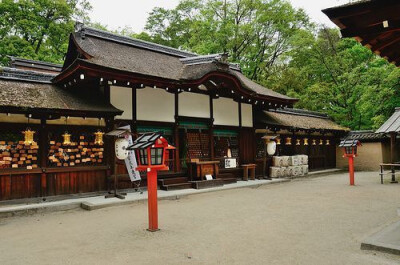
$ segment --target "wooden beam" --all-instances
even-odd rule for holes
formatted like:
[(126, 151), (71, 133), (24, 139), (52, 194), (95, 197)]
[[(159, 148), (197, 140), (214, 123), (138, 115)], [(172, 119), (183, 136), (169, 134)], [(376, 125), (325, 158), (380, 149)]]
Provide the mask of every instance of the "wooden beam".
[(137, 90), (136, 88), (132, 88), (132, 120), (131, 129), (132, 133), (137, 134)]
[(386, 48), (390, 48), (391, 45), (398, 43), (400, 43), (400, 34), (393, 33), (389, 38), (381, 40), (377, 44), (372, 46), (371, 49), (371, 50), (375, 52), (376, 51), (380, 51)]
[(213, 103), (213, 97), (211, 93), (210, 92), (209, 99), (209, 107), (210, 117), (209, 132), (209, 136), (210, 152), (210, 156), (211, 160), (214, 160), (215, 156), (214, 141), (214, 127), (213, 129), (214, 124), (214, 120)]
[(343, 37), (354, 37), (358, 36), (362, 38), (365, 36), (380, 34), (383, 34), (389, 32), (395, 32), (400, 31), (400, 20), (398, 19), (396, 20), (390, 20), (389, 22), (389, 26), (386, 28), (384, 28), (382, 23), (383, 21), (381, 23), (370, 26), (364, 27), (345, 27), (347, 28), (341, 30), (341, 33)]

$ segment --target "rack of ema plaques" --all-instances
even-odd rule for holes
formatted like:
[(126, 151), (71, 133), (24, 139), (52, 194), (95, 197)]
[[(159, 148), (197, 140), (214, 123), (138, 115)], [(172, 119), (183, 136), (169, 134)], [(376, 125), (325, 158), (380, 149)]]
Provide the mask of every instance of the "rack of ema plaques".
[(272, 160), (272, 165), (270, 168), (270, 178), (291, 178), (304, 176), (308, 174), (308, 155), (296, 155), (294, 156), (274, 156)]

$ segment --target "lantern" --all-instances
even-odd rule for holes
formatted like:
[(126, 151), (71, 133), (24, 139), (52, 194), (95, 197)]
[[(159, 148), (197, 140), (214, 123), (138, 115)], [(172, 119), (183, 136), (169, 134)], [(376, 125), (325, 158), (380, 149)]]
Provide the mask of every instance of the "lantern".
[(326, 145), (330, 145), (330, 140), (328, 138), (326, 141)]
[(121, 160), (125, 160), (127, 158), (129, 154), (127, 148), (129, 144), (129, 141), (125, 138), (118, 138), (115, 142), (115, 153), (117, 158)]
[(149, 224), (148, 230), (153, 232), (158, 230), (158, 217), (157, 194), (157, 170), (168, 170), (169, 168), (165, 164), (165, 160), (168, 149), (172, 149), (175, 148), (168, 144), (167, 140), (158, 133), (145, 133), (134, 141), (132, 145), (127, 148), (127, 150), (134, 150), (138, 164), (137, 170), (142, 171), (147, 171), (148, 200)]
[(277, 145), (281, 145), (281, 139), (280, 138), (276, 138), (276, 143)]
[(35, 131), (33, 131), (29, 128), (26, 129), (26, 130), (22, 132), (24, 135), (24, 144), (26, 145), (28, 145), (37, 144), (35, 143), (33, 138), (34, 138)]
[(288, 145), (292, 145), (291, 139), (292, 138), (288, 137), (287, 136), (285, 144)]
[(304, 138), (304, 145), (306, 146), (310, 145), (308, 143), (308, 138)]
[(319, 145), (323, 145), (323, 139), (320, 139), (319, 144)]
[(300, 145), (300, 139), (296, 139), (296, 145)]
[(316, 145), (316, 139), (313, 139), (312, 141), (312, 145)]
[(361, 146), (361, 142), (357, 140), (344, 140), (340, 142), (339, 147), (343, 147), (344, 149), (344, 153), (343, 157), (347, 157), (349, 161), (349, 169), (350, 185), (354, 185), (354, 157), (358, 156), (357, 155), (357, 147), (360, 146)]
[(94, 133), (95, 137), (94, 144), (97, 145), (103, 145), (104, 143), (103, 138), (104, 132), (101, 132), (100, 130)]
[(63, 139), (63, 145), (70, 145), (71, 143), (71, 133), (70, 135), (67, 131), (62, 135)]
[(270, 141), (269, 143), (268, 141), (267, 147), (267, 151), (268, 155), (272, 156), (276, 153), (277, 143), (274, 141)]

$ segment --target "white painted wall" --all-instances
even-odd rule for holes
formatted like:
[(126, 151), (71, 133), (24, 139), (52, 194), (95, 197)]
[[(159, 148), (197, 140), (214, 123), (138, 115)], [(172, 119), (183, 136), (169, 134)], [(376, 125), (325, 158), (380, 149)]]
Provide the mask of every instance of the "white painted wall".
[(219, 98), (217, 99), (213, 99), (214, 122), (215, 126), (216, 125), (239, 126), (238, 102), (236, 102), (232, 99), (228, 98)]
[(242, 126), (245, 127), (253, 127), (253, 120), (252, 109), (252, 105), (250, 104), (243, 104), (242, 102), (241, 106), (242, 116)]
[(137, 89), (137, 119), (140, 120), (152, 121), (169, 122), (175, 122), (174, 116), (175, 112), (174, 101), (174, 94), (169, 93), (162, 89), (156, 89), (148, 87), (142, 89)]
[(185, 92), (180, 94), (179, 95), (179, 115), (182, 116), (186, 116), (202, 118), (210, 118), (210, 113), (209, 96), (207, 95), (192, 93)]
[(132, 88), (128, 87), (111, 86), (110, 89), (110, 100), (112, 105), (117, 108), (124, 111), (122, 115), (114, 117), (117, 119), (121, 119), (130, 120), (132, 119)]
[[(99, 119), (97, 118), (87, 118), (85, 119), (81, 117), (70, 117), (69, 116), (67, 125), (73, 125), (92, 126), (99, 126), (104, 127), (105, 125), (105, 121), (102, 117), (99, 125)], [(47, 124), (58, 125), (65, 125), (65, 117), (61, 117), (60, 119), (52, 120), (47, 120), (46, 122)]]
[[(9, 116), (5, 113), (0, 113), (0, 122), (15, 123), (28, 123), (28, 118), (23, 114), (10, 114)], [(30, 119), (29, 122), (31, 124), (40, 124), (40, 120), (38, 119)]]

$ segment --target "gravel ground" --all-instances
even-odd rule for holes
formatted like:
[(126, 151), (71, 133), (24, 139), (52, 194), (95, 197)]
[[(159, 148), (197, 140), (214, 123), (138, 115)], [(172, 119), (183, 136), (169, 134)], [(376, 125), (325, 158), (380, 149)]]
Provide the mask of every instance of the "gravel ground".
[(396, 211), (400, 204), (400, 184), (379, 184), (378, 173), (356, 173), (356, 187), (349, 187), (347, 174), (335, 174), (323, 177), (296, 180), (289, 183), (216, 192), (189, 196), (178, 200), (162, 201), (159, 204), (160, 231), (155, 233), (147, 232), (147, 205), (142, 203), (102, 209), (90, 212), (82, 210), (49, 213), (41, 215), (0, 219), (0, 264), (198, 264), (353, 264), (400, 264), (400, 256), (360, 250), (360, 243), (366, 237), (398, 219)]

